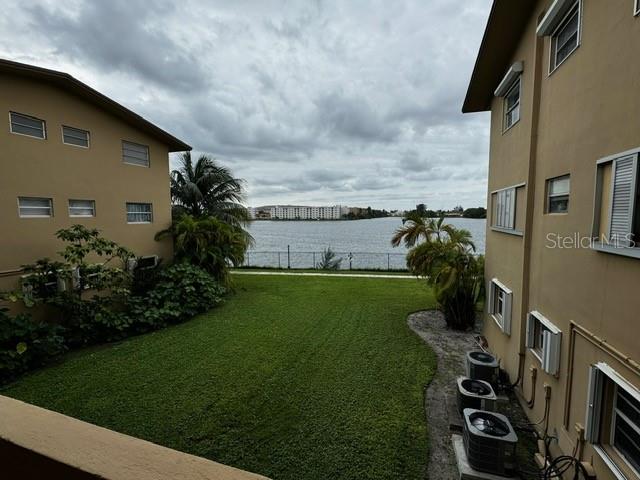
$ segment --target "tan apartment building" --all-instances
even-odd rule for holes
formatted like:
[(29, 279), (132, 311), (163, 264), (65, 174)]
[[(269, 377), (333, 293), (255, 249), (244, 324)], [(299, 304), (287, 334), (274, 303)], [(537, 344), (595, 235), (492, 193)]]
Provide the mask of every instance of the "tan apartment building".
[(541, 433), (546, 430), (552, 456), (574, 454), (594, 467), (598, 479), (640, 479), (640, 184), (640, 1), (634, 0), (495, 0), (492, 8), (463, 107), (463, 112), (491, 111), (488, 211), (486, 254), (487, 305), (483, 333), (520, 394), (524, 408)]
[(2, 233), (0, 237), (0, 289), (14, 288), (21, 271), (20, 266), (44, 257), (54, 258), (63, 245), (53, 237), (57, 230), (78, 224), (100, 229), (104, 236), (130, 248), (138, 256), (158, 256), (166, 259), (172, 255), (171, 240), (159, 242), (154, 240), (155, 233), (171, 224), (168, 152), (191, 150), (190, 146), (104, 95), (65, 73), (4, 60), (0, 60), (0, 111), (6, 122), (0, 130), (0, 217), (2, 221)]

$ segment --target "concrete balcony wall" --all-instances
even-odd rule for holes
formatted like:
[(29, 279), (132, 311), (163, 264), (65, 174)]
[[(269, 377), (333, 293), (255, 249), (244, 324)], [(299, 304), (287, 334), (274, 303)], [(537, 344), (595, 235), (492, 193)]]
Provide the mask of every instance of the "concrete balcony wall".
[(0, 395), (0, 478), (80, 480), (95, 479), (142, 480), (184, 480), (191, 479), (214, 480), (269, 480), (265, 477), (247, 472), (202, 458), (177, 451), (91, 424)]

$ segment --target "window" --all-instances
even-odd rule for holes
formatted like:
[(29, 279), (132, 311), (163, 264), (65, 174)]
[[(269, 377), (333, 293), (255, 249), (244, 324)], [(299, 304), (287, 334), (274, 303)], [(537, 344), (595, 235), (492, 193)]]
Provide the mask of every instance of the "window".
[(127, 220), (128, 223), (152, 223), (153, 219), (152, 210), (152, 204), (148, 203), (128, 203), (126, 204)]
[(617, 247), (640, 247), (640, 192), (638, 188), (638, 152), (633, 152), (607, 158), (598, 162), (596, 182), (596, 196), (594, 218), (594, 236), (598, 237), (602, 242)]
[(493, 318), (504, 333), (510, 336), (511, 330), (511, 315), (512, 291), (506, 287), (495, 278), (490, 281), (489, 291), (488, 312)]
[(635, 0), (634, 11), (634, 15), (639, 15), (640, 13), (640, 0)]
[(580, 2), (576, 1), (565, 16), (551, 36), (551, 54), (550, 71), (554, 70), (572, 53), (576, 50), (579, 45), (580, 39)]
[(122, 141), (122, 148), (123, 162), (127, 164), (149, 167), (149, 150), (148, 146), (138, 144), (126, 141)]
[(570, 175), (565, 175), (565, 176), (554, 178), (547, 180), (547, 199), (546, 212), (551, 214), (564, 213), (568, 213), (568, 208), (570, 188)]
[(53, 216), (52, 198), (24, 197), (18, 197), (19, 217), (44, 218)]
[(66, 126), (62, 126), (63, 143), (76, 146), (88, 148), (89, 146), (89, 132), (85, 130), (75, 128)]
[(95, 201), (91, 200), (77, 200), (69, 199), (69, 217), (95, 217)]
[(609, 466), (620, 478), (637, 478), (640, 474), (640, 391), (605, 363), (599, 363), (590, 368), (586, 425), (586, 437)]
[(504, 101), (504, 130), (506, 131), (519, 121), (520, 117), (520, 78), (518, 78), (511, 87), (505, 96)]
[(551, 375), (557, 375), (559, 371), (560, 357), (561, 331), (545, 317), (537, 311), (533, 311), (528, 314), (526, 329), (526, 345), (536, 356), (540, 360), (543, 370)]
[(13, 133), (44, 139), (46, 138), (45, 121), (34, 117), (14, 112), (10, 112), (10, 131)]
[(492, 194), (492, 226), (498, 228), (511, 230), (515, 229), (516, 190), (515, 186), (507, 189), (500, 190)]

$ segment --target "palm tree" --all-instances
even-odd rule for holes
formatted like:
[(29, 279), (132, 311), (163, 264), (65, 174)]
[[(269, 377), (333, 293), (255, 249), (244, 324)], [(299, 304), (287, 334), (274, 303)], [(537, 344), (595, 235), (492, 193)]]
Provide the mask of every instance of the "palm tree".
[(230, 170), (216, 163), (210, 156), (201, 155), (193, 165), (190, 152), (184, 152), (180, 158), (180, 167), (171, 172), (171, 195), (178, 214), (186, 213), (195, 217), (212, 216), (230, 225), (241, 228), (247, 225), (250, 219), (247, 208), (242, 205), (244, 198), (244, 180), (233, 177)]
[(405, 246), (409, 248), (413, 247), (422, 239), (426, 241), (433, 238), (440, 240), (455, 230), (455, 227), (444, 223), (444, 217), (434, 218), (427, 217), (426, 213), (422, 213), (414, 210), (408, 213), (402, 220), (403, 226), (398, 228), (395, 232), (391, 240), (392, 246), (397, 247), (404, 241)]
[[(470, 231), (463, 229), (458, 229), (452, 225), (445, 224), (441, 218), (436, 221), (424, 221), (424, 227), (418, 228), (420, 224), (414, 221), (404, 237), (397, 232), (392, 241), (399, 245), (403, 237), (408, 246), (407, 237), (414, 243), (407, 255), (407, 265), (412, 273), (425, 278), (434, 289), (437, 301), (443, 311), (448, 326), (457, 329), (465, 329), (471, 327), (475, 322), (476, 311), (475, 307), (483, 292), (483, 271), (484, 257), (475, 255), (475, 248)], [(415, 244), (419, 238), (424, 238), (423, 242)]]

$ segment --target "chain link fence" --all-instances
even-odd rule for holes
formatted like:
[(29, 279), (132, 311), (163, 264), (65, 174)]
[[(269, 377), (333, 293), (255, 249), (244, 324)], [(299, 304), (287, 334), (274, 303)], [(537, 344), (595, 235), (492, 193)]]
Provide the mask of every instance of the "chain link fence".
[[(260, 251), (248, 250), (243, 267), (294, 269), (316, 269), (325, 252), (319, 251), (295, 251), (288, 249), (284, 251)], [(393, 253), (359, 252), (333, 252), (335, 255), (334, 259), (341, 259), (339, 269), (344, 270), (407, 270), (406, 259), (406, 253)]]

